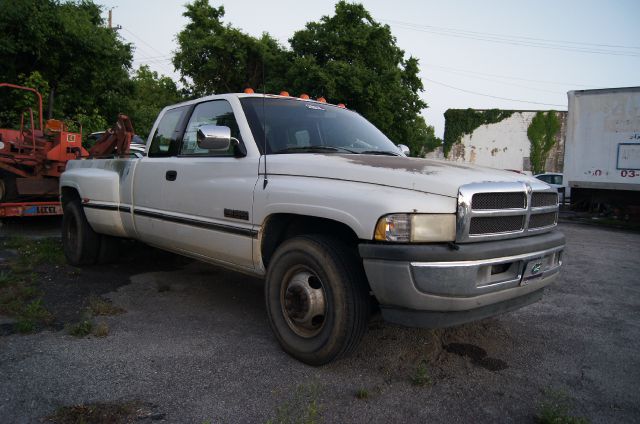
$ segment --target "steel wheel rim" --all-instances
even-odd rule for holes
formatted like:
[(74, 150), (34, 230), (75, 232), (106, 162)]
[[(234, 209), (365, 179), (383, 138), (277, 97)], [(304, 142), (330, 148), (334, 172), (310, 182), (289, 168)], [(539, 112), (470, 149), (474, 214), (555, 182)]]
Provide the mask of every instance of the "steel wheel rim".
[(298, 266), (285, 274), (280, 295), (282, 313), (290, 329), (300, 336), (306, 338), (314, 337), (322, 331), (326, 320), (327, 308), (326, 296), (323, 283), (316, 273), (304, 266)]

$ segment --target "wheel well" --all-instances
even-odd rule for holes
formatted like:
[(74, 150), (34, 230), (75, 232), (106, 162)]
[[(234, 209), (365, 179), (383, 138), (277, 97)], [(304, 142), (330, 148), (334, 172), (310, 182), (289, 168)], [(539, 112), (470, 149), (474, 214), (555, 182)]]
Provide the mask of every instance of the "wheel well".
[(261, 246), (261, 253), (264, 266), (267, 267), (270, 259), (280, 244), (286, 240), (293, 237), (304, 234), (321, 234), (333, 236), (356, 249), (359, 240), (355, 232), (347, 225), (343, 223), (329, 219), (292, 214), (275, 214), (268, 217), (263, 227)]
[(80, 196), (78, 192), (75, 188), (69, 187), (62, 187), (61, 190), (61, 202), (63, 209), (63, 211), (67, 203), (74, 200), (80, 200)]

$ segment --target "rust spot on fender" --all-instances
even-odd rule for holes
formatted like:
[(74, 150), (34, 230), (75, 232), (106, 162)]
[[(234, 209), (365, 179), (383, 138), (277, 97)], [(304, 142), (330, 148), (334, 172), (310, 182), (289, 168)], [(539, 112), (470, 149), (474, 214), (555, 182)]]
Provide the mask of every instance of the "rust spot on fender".
[(471, 169), (469, 167), (451, 162), (444, 162), (426, 159), (387, 156), (369, 155), (341, 155), (351, 163), (357, 165), (366, 166), (404, 171), (419, 174), (432, 175), (438, 173), (439, 169), (446, 167), (450, 167), (462, 169)]

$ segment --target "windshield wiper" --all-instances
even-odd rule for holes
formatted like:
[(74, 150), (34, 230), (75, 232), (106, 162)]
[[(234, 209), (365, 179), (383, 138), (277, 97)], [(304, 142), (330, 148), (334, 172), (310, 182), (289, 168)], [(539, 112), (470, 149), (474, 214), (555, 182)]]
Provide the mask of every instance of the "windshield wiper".
[(348, 152), (353, 153), (353, 152), (347, 149), (337, 147), (329, 146), (315, 145), (317, 146), (296, 146), (290, 147), (275, 151), (273, 154), (288, 153), (303, 153), (307, 152), (312, 153), (318, 152), (322, 153), (333, 152), (339, 152), (344, 151)]
[(372, 150), (368, 150), (367, 151), (357, 152), (360, 154), (383, 155), (394, 156), (401, 156), (400, 154), (392, 151)]

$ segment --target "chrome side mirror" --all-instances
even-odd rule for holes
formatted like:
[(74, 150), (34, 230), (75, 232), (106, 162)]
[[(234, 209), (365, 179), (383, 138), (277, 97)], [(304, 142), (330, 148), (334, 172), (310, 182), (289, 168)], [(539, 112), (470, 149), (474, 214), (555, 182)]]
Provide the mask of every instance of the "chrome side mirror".
[(230, 128), (226, 126), (206, 125), (201, 125), (197, 131), (197, 144), (199, 148), (209, 150), (220, 151), (224, 151), (228, 150), (231, 144), (231, 132)]
[(409, 147), (403, 144), (398, 144), (397, 147), (400, 152), (406, 156), (408, 156), (410, 155), (410, 151)]

